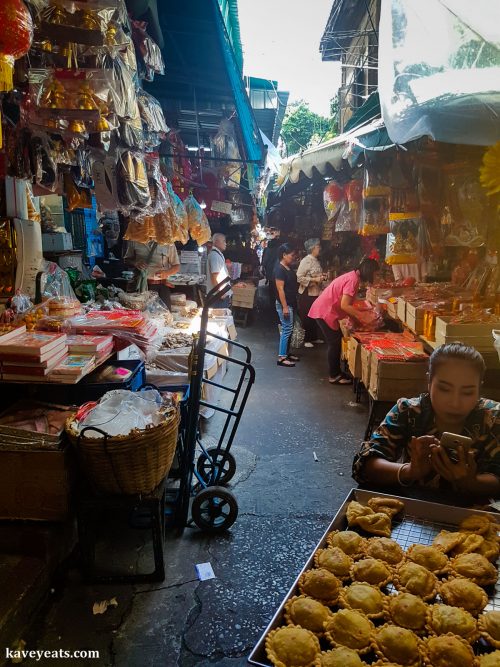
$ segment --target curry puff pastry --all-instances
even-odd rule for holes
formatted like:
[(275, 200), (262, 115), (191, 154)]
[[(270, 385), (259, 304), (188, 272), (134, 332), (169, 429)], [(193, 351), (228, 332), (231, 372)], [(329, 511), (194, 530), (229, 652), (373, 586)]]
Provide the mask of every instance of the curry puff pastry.
[(408, 550), (406, 554), (407, 559), (424, 567), (438, 576), (448, 571), (449, 563), (448, 558), (438, 547), (419, 544), (413, 544)]
[(353, 564), (353, 559), (338, 547), (329, 547), (331, 548), (317, 550), (315, 557), (315, 565), (319, 568), (324, 568), (342, 580), (348, 579), (350, 575), (350, 569)]
[(349, 586), (342, 589), (339, 596), (339, 605), (344, 608), (356, 610), (362, 612), (370, 619), (382, 618), (384, 614), (384, 605), (385, 597), (378, 588), (367, 583), (363, 582), (354, 582)]
[(379, 658), (388, 660), (400, 665), (409, 666), (420, 665), (420, 641), (416, 634), (405, 628), (389, 624), (386, 624), (376, 629), (372, 645), (373, 649)]
[(429, 606), (427, 617), (427, 623), (429, 634), (440, 635), (444, 635), (451, 633), (459, 636), (472, 643), (477, 640), (479, 636), (477, 626), (477, 622), (471, 614), (463, 609), (445, 604), (437, 604)]
[(319, 641), (315, 634), (301, 627), (292, 625), (281, 627), (272, 631), (267, 635), (266, 642), (266, 652), (269, 659), (275, 667), (314, 667), (316, 659), (321, 652)]
[(487, 586), (496, 583), (497, 579), (497, 571), (494, 565), (488, 561), (485, 557), (480, 554), (474, 553), (460, 554), (451, 560), (451, 569), (452, 573), (458, 576), (462, 576), (467, 578), (481, 586)]
[(452, 634), (448, 634), (429, 638), (423, 641), (423, 652), (425, 664), (429, 667), (475, 667), (476, 663), (475, 657), (470, 644), (460, 637)]
[(362, 505), (356, 501), (351, 501), (347, 507), (346, 515), (349, 526), (357, 526), (361, 528), (366, 532), (376, 535), (390, 537), (392, 528), (390, 516), (383, 512), (374, 512), (370, 507)]
[(394, 624), (413, 631), (418, 634), (422, 634), (426, 631), (427, 615), (428, 606), (421, 598), (410, 593), (399, 593), (401, 594), (387, 596), (385, 602), (385, 615)]
[(345, 530), (347, 531), (332, 531), (327, 537), (327, 542), (330, 547), (337, 547), (353, 558), (357, 558), (364, 554), (366, 544), (366, 540), (357, 533), (353, 531)]
[(482, 588), (468, 579), (461, 577), (455, 577), (444, 582), (440, 585), (439, 592), (440, 596), (445, 604), (464, 609), (476, 617), (488, 604), (488, 597)]
[(437, 593), (438, 581), (437, 577), (431, 572), (424, 567), (416, 563), (410, 561), (404, 563), (397, 568), (394, 583), (396, 588), (400, 591), (408, 592), (418, 596), (427, 601), (433, 599)]
[(494, 652), (480, 656), (478, 659), (478, 667), (500, 667), (500, 650), (493, 651)]
[(373, 558), (364, 558), (354, 563), (351, 569), (351, 577), (353, 581), (365, 582), (381, 588), (391, 582), (393, 577), (393, 572), (391, 567), (386, 563), (380, 560)]
[(366, 555), (383, 561), (394, 566), (400, 563), (404, 559), (405, 555), (403, 550), (399, 544), (395, 540), (384, 537), (375, 537), (367, 540)]
[(498, 530), (498, 526), (494, 520), (488, 516), (484, 515), (472, 514), (461, 521), (459, 528), (460, 531), (468, 532), (480, 535), (487, 535), (492, 528), (496, 531)]
[(297, 625), (309, 630), (319, 636), (323, 636), (324, 623), (331, 617), (332, 613), (330, 609), (317, 600), (304, 595), (292, 597), (286, 604), (284, 610), (285, 620), (288, 625)]
[(478, 625), (481, 636), (486, 640), (488, 644), (496, 649), (500, 649), (500, 611), (490, 611), (482, 614), (479, 618)]
[(341, 647), (328, 651), (323, 651), (316, 660), (315, 667), (367, 667), (365, 662), (362, 661), (358, 653), (355, 651), (346, 647)]
[(361, 654), (369, 652), (371, 648), (371, 639), (375, 629), (373, 623), (364, 615), (356, 611), (347, 609), (342, 609), (332, 615), (325, 625), (325, 636), (333, 647), (347, 647)]
[(463, 541), (468, 534), (461, 532), (457, 532), (442, 530), (438, 534), (433, 541), (433, 546), (441, 549), (445, 553), (449, 553)]
[(388, 515), (391, 519), (403, 511), (405, 506), (403, 502), (396, 498), (372, 497), (366, 504), (375, 512), (382, 512)]
[(323, 568), (319, 568), (309, 570), (303, 573), (299, 579), (298, 584), (299, 589), (302, 594), (312, 597), (326, 605), (331, 606), (335, 605), (337, 601), (341, 583), (331, 572)]

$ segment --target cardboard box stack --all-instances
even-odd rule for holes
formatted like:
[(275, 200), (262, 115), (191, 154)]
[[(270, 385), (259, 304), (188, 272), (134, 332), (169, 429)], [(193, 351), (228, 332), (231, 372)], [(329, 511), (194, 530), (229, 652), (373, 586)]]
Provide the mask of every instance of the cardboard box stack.
[(233, 290), (232, 305), (236, 307), (247, 309), (253, 309), (254, 307), (257, 288), (252, 284), (240, 282), (233, 286)]

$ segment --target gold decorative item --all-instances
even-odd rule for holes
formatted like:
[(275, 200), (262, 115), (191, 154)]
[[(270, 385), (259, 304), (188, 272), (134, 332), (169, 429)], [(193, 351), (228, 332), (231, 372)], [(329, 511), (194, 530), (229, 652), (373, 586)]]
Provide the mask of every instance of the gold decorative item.
[(48, 39), (44, 39), (44, 40), (40, 42), (40, 49), (45, 52), (50, 53), (53, 51), (52, 43)]
[(480, 169), (480, 180), (481, 184), (489, 196), (492, 196), (500, 194), (500, 141), (487, 150), (483, 157), (482, 165)]
[(100, 30), (100, 25), (98, 17), (94, 15), (94, 13), (90, 11), (83, 11), (82, 23), (83, 27), (87, 30), (93, 31)]
[(85, 110), (96, 110), (98, 107), (94, 99), (92, 91), (87, 83), (84, 83), (80, 88), (78, 95), (77, 104), (77, 108)]
[(106, 32), (106, 36), (105, 41), (107, 46), (113, 46), (117, 45), (117, 41), (116, 36), (118, 31), (116, 26), (113, 24), (109, 24), (107, 29)]
[(40, 103), (41, 107), (56, 109), (65, 108), (66, 106), (66, 92), (61, 83), (54, 79), (43, 94)]
[(62, 7), (58, 5), (54, 5), (47, 10), (45, 14), (44, 19), (53, 24), (58, 25), (66, 25), (68, 22), (68, 12)]
[(86, 129), (85, 124), (81, 121), (76, 119), (71, 121), (68, 128), (70, 132), (81, 134), (85, 133)]
[(101, 115), (99, 119), (96, 124), (96, 131), (100, 133), (109, 131), (111, 129), (109, 123), (105, 117)]

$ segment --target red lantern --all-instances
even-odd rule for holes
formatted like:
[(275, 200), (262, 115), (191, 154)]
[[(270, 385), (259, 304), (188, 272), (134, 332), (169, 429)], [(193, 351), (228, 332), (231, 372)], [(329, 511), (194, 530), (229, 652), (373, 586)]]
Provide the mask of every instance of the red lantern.
[(1, 0), (0, 5), (0, 24), (1, 28), (0, 39), (0, 92), (5, 92), (13, 89), (13, 73), (14, 61), (27, 53), (30, 48), (33, 36), (33, 25), (30, 13), (22, 0)]

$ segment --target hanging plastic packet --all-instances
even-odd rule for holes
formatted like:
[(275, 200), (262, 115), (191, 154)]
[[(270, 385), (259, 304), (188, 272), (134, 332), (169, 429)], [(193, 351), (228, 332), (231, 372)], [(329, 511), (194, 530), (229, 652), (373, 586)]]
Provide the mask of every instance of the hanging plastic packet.
[(117, 171), (118, 193), (120, 204), (125, 208), (137, 208), (141, 210), (151, 205), (151, 198), (149, 190), (146, 168), (143, 155), (139, 153), (126, 150), (120, 153)]
[(65, 4), (52, 3), (40, 13), (39, 34), (48, 40), (58, 42), (62, 39), (66, 42), (87, 45), (91, 47), (116, 47), (127, 44), (128, 39), (123, 30), (122, 26), (123, 20), (116, 2), (97, 2), (90, 3), (74, 0)]
[(196, 240), (199, 246), (203, 245), (209, 241), (211, 237), (211, 232), (207, 217), (194, 196), (191, 193), (184, 202), (188, 220), (189, 233), (194, 240)]
[(178, 241), (184, 245), (189, 241), (189, 227), (187, 211), (181, 199), (174, 191), (171, 183), (168, 180), (166, 185), (167, 191), (171, 199), (176, 218), (176, 241)]
[(142, 21), (132, 21), (132, 38), (139, 58), (138, 65), (141, 65), (140, 77), (148, 81), (153, 81), (155, 73), (163, 75), (165, 71), (165, 67), (162, 54), (160, 49), (154, 40), (146, 33), (147, 23)]
[(45, 194), (55, 192), (57, 184), (57, 179), (58, 171), (47, 135), (43, 134), (34, 134), (30, 143), (30, 155), (34, 180), (35, 195)]
[[(386, 263), (390, 265), (401, 264), (414, 264), (419, 262), (419, 239), (420, 225), (421, 221), (420, 217), (410, 218), (407, 214), (395, 214), (391, 214), (390, 231), (387, 236)], [(399, 215), (404, 217), (398, 218)]]
[(65, 173), (64, 176), (64, 191), (66, 198), (67, 206), (67, 210), (71, 212), (76, 209), (81, 208), (87, 209), (92, 208), (91, 192), (90, 189), (78, 187), (75, 182), (72, 174)]
[(361, 236), (370, 236), (389, 233), (389, 202), (390, 192), (388, 168), (389, 168), (389, 161), (385, 158), (372, 155), (366, 151), (365, 158), (363, 192), (360, 232)]
[(333, 220), (338, 216), (343, 203), (345, 200), (345, 194), (343, 186), (335, 181), (332, 181), (326, 185), (323, 192), (323, 198), (324, 208), (328, 221)]

